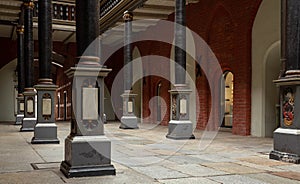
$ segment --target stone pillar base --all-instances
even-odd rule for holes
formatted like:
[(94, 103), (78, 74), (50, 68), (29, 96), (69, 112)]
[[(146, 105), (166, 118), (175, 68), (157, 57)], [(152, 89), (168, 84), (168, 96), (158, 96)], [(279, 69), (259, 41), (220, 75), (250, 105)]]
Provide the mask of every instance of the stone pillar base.
[(193, 124), (191, 121), (185, 120), (172, 120), (169, 122), (168, 129), (168, 133), (166, 137), (172, 139), (177, 139), (175, 140), (182, 139), (195, 139), (195, 137), (193, 134)]
[(138, 124), (138, 120), (136, 116), (122, 116), (121, 119), (121, 124), (119, 128), (124, 129), (137, 129), (139, 128), (137, 124)]
[(59, 144), (60, 141), (59, 140), (57, 137), (57, 125), (54, 123), (39, 123), (35, 125), (34, 136), (32, 139), (31, 143), (34, 144)]
[(28, 131), (34, 131), (34, 128), (36, 124), (36, 118), (24, 118), (22, 122), (22, 126), (20, 130), (21, 132)]
[(16, 116), (16, 120), (15, 125), (22, 125), (22, 122), (24, 118), (24, 114), (17, 114)]
[(111, 142), (106, 136), (102, 135), (103, 136), (68, 136), (65, 141), (65, 161), (62, 162), (60, 169), (64, 175), (68, 178), (73, 177), (100, 176), (107, 175), (115, 175), (116, 171), (113, 165), (111, 165)]
[(270, 153), (269, 158), (272, 159), (283, 161), (291, 163), (300, 164), (300, 130), (297, 129), (279, 128), (274, 132), (274, 138), (273, 136), (274, 142), (274, 150)]

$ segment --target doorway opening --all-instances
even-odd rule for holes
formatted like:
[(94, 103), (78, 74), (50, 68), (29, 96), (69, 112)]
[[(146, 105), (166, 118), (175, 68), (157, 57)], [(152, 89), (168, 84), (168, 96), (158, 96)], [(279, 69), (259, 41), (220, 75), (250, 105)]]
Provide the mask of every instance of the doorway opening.
[(223, 89), (223, 99), (222, 99), (224, 103), (224, 118), (221, 127), (232, 128), (233, 122), (233, 111), (234, 93), (234, 76), (232, 72), (228, 71), (223, 74), (225, 85)]

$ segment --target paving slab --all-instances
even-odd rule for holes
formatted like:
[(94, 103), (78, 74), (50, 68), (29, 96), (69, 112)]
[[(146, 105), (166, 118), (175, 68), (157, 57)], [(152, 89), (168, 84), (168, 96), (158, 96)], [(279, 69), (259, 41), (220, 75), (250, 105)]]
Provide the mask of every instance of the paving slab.
[(160, 183), (167, 184), (219, 184), (219, 182), (216, 182), (206, 178), (201, 178), (197, 177), (199, 178), (187, 178), (175, 179), (163, 180), (159, 180)]
[(162, 166), (150, 165), (151, 166), (143, 167), (133, 167), (134, 170), (155, 179), (168, 179), (181, 178), (185, 178), (190, 176), (191, 175), (184, 174), (178, 171), (167, 168)]
[(204, 163), (203, 165), (211, 168), (226, 172), (233, 174), (239, 174), (256, 173), (260, 173), (265, 172), (265, 171), (258, 169), (245, 166), (240, 165), (235, 163)]
[(203, 176), (201, 177), (208, 176), (223, 175), (230, 174), (228, 173), (214, 169), (203, 166), (196, 164), (185, 164), (183, 165), (166, 165), (167, 168), (178, 171), (182, 173), (197, 177), (198, 176)]
[(58, 175), (51, 171), (32, 171), (30, 172), (24, 172), (8, 173), (0, 174), (0, 183), (3, 184), (43, 184), (63, 184), (64, 182)]
[(266, 173), (261, 173), (257, 174), (250, 174), (245, 176), (256, 179), (267, 183), (274, 184), (299, 184), (300, 182), (298, 181), (293, 180), (285, 178), (280, 177), (272, 174)]
[(275, 172), (271, 174), (285, 178), (291, 179), (299, 182), (297, 183), (300, 183), (300, 172), (295, 172), (289, 171), (291, 172)]
[(210, 177), (208, 178), (214, 181), (219, 182), (223, 184), (269, 184), (260, 180), (251, 178), (246, 176), (240, 175), (225, 175), (227, 176), (222, 176)]

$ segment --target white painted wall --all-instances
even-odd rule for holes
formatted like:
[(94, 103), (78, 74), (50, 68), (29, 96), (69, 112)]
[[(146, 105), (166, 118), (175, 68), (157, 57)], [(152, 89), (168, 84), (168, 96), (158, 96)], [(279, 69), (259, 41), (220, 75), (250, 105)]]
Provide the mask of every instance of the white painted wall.
[(0, 113), (0, 120), (1, 122), (6, 121), (15, 121), (15, 100), (16, 94), (14, 86), (16, 85), (16, 82), (14, 82), (15, 76), (15, 72), (17, 64), (17, 60), (14, 60), (9, 63), (0, 69), (0, 84), (1, 88), (0, 93), (0, 104), (1, 108)]
[[(265, 113), (271, 113), (266, 110), (265, 101), (266, 103), (266, 97), (273, 98), (273, 97), (266, 95), (266, 86), (271, 86), (270, 85), (268, 80), (268, 85), (266, 85), (266, 61), (268, 57), (268, 53), (273, 45), (280, 40), (280, 0), (263, 0), (261, 5), (259, 9), (253, 26), (252, 33), (252, 96), (251, 105), (252, 103), (251, 112), (251, 133), (253, 136), (266, 137), (266, 116), (272, 116)], [(275, 72), (278, 77), (279, 71), (272, 71), (270, 70), (267, 75), (275, 76), (271, 72)], [(274, 61), (272, 62), (281, 63), (273, 57)]]

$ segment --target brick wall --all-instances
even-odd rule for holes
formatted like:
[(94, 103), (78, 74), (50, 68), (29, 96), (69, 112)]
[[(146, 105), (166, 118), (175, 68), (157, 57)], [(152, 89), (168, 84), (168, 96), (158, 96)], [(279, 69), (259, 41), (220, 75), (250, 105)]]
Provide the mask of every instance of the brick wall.
[[(221, 66), (223, 71), (231, 71), (234, 75), (234, 88), (233, 127), (232, 131), (234, 134), (245, 135), (250, 135), (251, 113), (251, 33), (254, 20), (261, 1), (262, 0), (215, 0), (205, 1), (203, 0), (195, 4), (189, 4), (187, 7), (187, 23), (188, 27), (202, 37), (209, 45), (216, 56)], [(202, 75), (197, 77), (196, 85), (197, 87), (200, 101), (197, 104), (197, 114), (199, 117), (197, 124), (197, 129), (204, 129), (207, 124), (210, 112), (211, 102), (211, 96), (206, 77), (202, 71)], [(148, 55), (153, 54), (170, 57), (171, 47), (153, 43), (149, 41), (147, 44), (136, 44), (143, 55)], [(149, 77), (145, 79), (147, 85), (144, 85), (144, 106), (144, 116), (149, 116), (148, 101), (156, 93), (155, 89), (158, 81), (161, 80), (154, 77)], [(160, 34), (151, 29), (143, 34)], [(170, 117), (166, 117), (161, 124), (166, 125)], [(163, 98), (169, 103), (169, 94), (165, 94)], [(216, 122), (209, 128), (214, 130), (217, 126)], [(174, 20), (174, 14), (170, 14), (169, 20)], [(221, 103), (217, 99), (214, 103)], [(214, 110), (215, 114), (219, 113)], [(152, 118), (154, 122), (155, 117)], [(169, 114), (169, 106), (168, 111)]]

